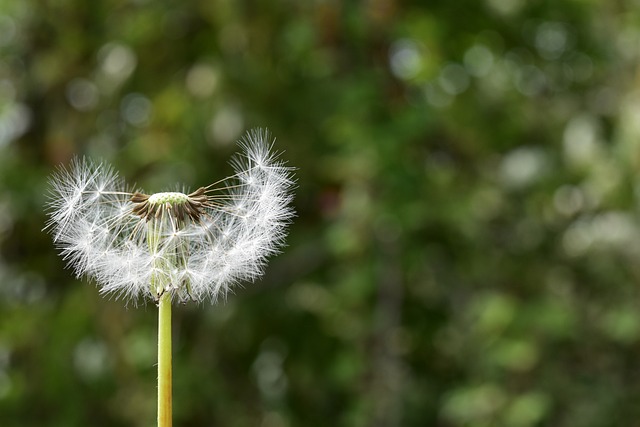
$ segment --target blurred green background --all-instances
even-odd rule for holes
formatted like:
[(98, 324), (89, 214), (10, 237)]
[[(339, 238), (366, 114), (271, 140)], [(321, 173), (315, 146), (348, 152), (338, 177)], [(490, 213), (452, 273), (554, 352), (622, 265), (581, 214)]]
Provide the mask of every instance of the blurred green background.
[(155, 426), (156, 307), (151, 304), (136, 307), (100, 297), (94, 285), (72, 277), (44, 231), (47, 175), (77, 154), (112, 162), (124, 177), (153, 193), (183, 183), (193, 189), (228, 175), (236, 141), (248, 128), (269, 126), (290, 165), (297, 167), (296, 217), (284, 253), (272, 259), (263, 281), (237, 288), (225, 303), (179, 306), (174, 313), (174, 422), (176, 426), (284, 427), (507, 426), (632, 426), (640, 419), (640, 224), (637, 213), (640, 200), (640, 9), (637, 1), (555, 0), (364, 1), (116, 0), (0, 0), (0, 426)]

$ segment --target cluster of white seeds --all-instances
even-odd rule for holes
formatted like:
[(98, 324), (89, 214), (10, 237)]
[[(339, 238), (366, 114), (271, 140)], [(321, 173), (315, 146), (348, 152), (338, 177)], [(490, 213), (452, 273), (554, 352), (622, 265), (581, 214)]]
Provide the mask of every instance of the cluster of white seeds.
[(276, 252), (283, 242), (287, 226), (293, 214), (291, 207), (292, 172), (271, 152), (272, 144), (266, 131), (258, 130), (248, 133), (239, 143), (244, 152), (232, 161), (236, 174), (206, 187), (202, 187), (191, 193), (165, 192), (148, 195), (139, 190), (131, 191), (110, 166), (76, 158), (68, 169), (62, 168), (52, 177), (48, 227), (62, 255), (79, 276), (88, 276), (94, 278), (102, 292), (137, 301), (147, 296), (157, 301), (162, 294), (169, 292), (177, 301), (214, 299), (226, 294), (232, 284), (244, 280), (252, 280), (261, 275), (267, 257)]

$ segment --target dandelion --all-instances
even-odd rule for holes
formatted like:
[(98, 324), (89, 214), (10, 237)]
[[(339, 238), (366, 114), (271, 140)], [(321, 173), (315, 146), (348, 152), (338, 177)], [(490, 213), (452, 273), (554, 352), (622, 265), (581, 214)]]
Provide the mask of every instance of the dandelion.
[(291, 169), (285, 166), (271, 151), (267, 132), (254, 130), (240, 142), (245, 154), (233, 160), (235, 175), (192, 192), (163, 192), (149, 195), (140, 190), (130, 190), (113, 169), (104, 164), (97, 164), (85, 159), (73, 161), (69, 169), (60, 169), (51, 180), (52, 192), (49, 205), (50, 220), (47, 226), (62, 255), (78, 276), (88, 276), (95, 280), (101, 292), (134, 301), (147, 297), (157, 302), (165, 292), (177, 301), (215, 299), (226, 293), (235, 282), (254, 279), (260, 275), (267, 257), (277, 251), (285, 235), (285, 227), (293, 214), (290, 207)]
[(51, 193), (48, 205), (49, 220), (46, 227), (63, 257), (78, 277), (86, 276), (95, 280), (102, 294), (111, 294), (135, 303), (142, 299), (151, 299), (159, 305), (159, 399), (158, 426), (171, 426), (171, 342), (170, 321), (172, 301), (213, 301), (226, 296), (233, 284), (246, 280), (254, 280), (262, 274), (267, 258), (278, 251), (284, 240), (286, 228), (293, 214), (291, 207), (292, 172), (273, 151), (268, 131), (256, 130), (247, 134), (239, 143), (244, 153), (232, 159), (235, 175), (190, 192), (173, 191), (151, 194), (129, 187), (110, 166), (83, 159), (74, 159), (69, 168), (62, 168), (50, 179)]

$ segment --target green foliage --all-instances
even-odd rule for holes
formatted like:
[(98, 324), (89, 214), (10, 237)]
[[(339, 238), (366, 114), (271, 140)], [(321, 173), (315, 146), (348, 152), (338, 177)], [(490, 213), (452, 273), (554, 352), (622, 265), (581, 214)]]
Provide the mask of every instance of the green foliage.
[(639, 286), (640, 226), (636, 215), (640, 140), (637, 63), (638, 15), (631, 2), (483, 0), (435, 1), (302, 2), (175, 0), (31, 1), (0, 2), (0, 424), (4, 426), (153, 426), (155, 418), (155, 342), (157, 309), (152, 305), (133, 307), (99, 297), (95, 289), (66, 272), (43, 228), (46, 176), (76, 154), (105, 159), (146, 190), (161, 191), (179, 181), (192, 188), (227, 175), (234, 141), (248, 127), (269, 126), (290, 165), (297, 166), (296, 217), (285, 252), (272, 260), (263, 281), (240, 288), (224, 304), (176, 307), (174, 314), (174, 404), (176, 426), (423, 426), (468, 427), (553, 425), (563, 427), (631, 425), (640, 415), (637, 349), (640, 342)]

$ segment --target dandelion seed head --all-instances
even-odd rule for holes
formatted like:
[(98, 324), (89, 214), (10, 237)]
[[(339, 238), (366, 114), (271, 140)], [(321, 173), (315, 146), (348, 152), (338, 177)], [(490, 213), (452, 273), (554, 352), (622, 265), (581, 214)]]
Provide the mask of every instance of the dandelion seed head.
[(240, 142), (241, 153), (231, 160), (235, 175), (194, 191), (146, 193), (139, 189), (132, 191), (110, 166), (85, 159), (74, 159), (68, 168), (61, 168), (50, 179), (50, 197), (47, 207), (49, 218), (46, 226), (62, 256), (78, 276), (91, 277), (97, 284), (101, 293), (136, 302), (146, 299), (158, 300), (164, 293), (170, 292), (173, 299), (180, 301), (209, 299), (213, 301), (225, 296), (233, 285), (241, 281), (254, 280), (262, 274), (267, 257), (276, 253), (284, 241), (287, 226), (293, 214), (291, 207), (292, 169), (286, 166), (273, 151), (273, 142), (265, 130), (250, 131)]

